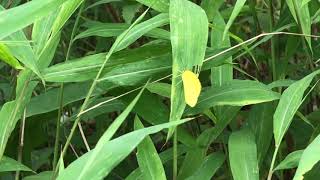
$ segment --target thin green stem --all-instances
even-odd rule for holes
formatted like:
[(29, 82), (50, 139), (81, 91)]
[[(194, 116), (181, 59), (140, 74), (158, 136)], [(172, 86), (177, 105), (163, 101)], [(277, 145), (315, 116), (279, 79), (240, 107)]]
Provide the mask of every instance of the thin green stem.
[[(24, 131), (25, 127), (26, 113), (26, 109), (24, 109), (24, 111), (20, 126), (20, 139), (18, 149), (18, 157), (17, 161), (21, 163), (22, 161), (22, 157), (24, 142)], [(19, 180), (20, 176), (20, 172), (19, 170), (17, 171), (16, 172), (15, 180)]]
[(57, 165), (57, 162), (59, 154), (59, 144), (61, 123), (60, 124), (63, 111), (63, 93), (64, 87), (63, 82), (60, 86), (59, 98), (59, 102), (60, 108), (59, 106), (58, 114), (56, 122), (56, 131), (55, 142), (54, 149), (53, 166), (53, 170), (54, 172)]
[(178, 159), (177, 154), (178, 154), (177, 145), (178, 140), (177, 139), (177, 128), (176, 128), (174, 133), (173, 142), (173, 180), (176, 180), (177, 178), (178, 169), (177, 160)]
[[(55, 171), (57, 166), (57, 163), (59, 155), (59, 143), (61, 127), (61, 118), (63, 118), (62, 113), (63, 115), (63, 99), (64, 85), (62, 82), (60, 85), (59, 98), (59, 107), (56, 124), (56, 132), (54, 150), (53, 169), (53, 171)], [(84, 9), (84, 2), (82, 2), (82, 4), (77, 15), (72, 31), (70, 38), (70, 40), (67, 51), (65, 59), (65, 61), (68, 61), (70, 54), (71, 48), (73, 44), (76, 31), (79, 23), (80, 17)]]
[(278, 150), (279, 150), (279, 145), (276, 145), (275, 150), (273, 154), (273, 155), (269, 171), (267, 180), (271, 180), (273, 172), (275, 162)]
[(257, 34), (262, 31), (261, 30), (261, 29), (259, 21), (257, 14), (257, 12), (255, 8), (256, 2), (256, 0), (250, 0), (249, 2), (249, 6), (251, 10), (251, 13), (253, 17), (255, 28), (254, 30), (256, 35)]
[[(314, 71), (315, 69), (314, 65), (312, 61), (312, 59), (310, 55), (308, 50), (308, 46), (306, 44), (304, 37), (301, 37), (302, 41), (303, 48), (305, 51), (307, 55), (307, 57), (311, 70)], [(299, 16), (298, 8), (299, 8), (296, 1), (293, 1), (294, 8), (297, 16), (297, 20), (299, 25), (300, 32), (303, 33), (301, 26), (301, 22)]]
[[(271, 37), (271, 60), (270, 64), (272, 69), (271, 68), (272, 72), (272, 78), (274, 82), (277, 78), (276, 68), (275, 61), (276, 57), (275, 52), (275, 41), (274, 37)], [(269, 5), (268, 3), (269, 7), (268, 9), (269, 11), (269, 31), (272, 32), (273, 30), (274, 23), (274, 19), (273, 14), (274, 14), (273, 7), (273, 0), (269, 0)]]
[[(111, 48), (108, 52), (103, 63), (100, 68), (95, 78), (92, 83), (90, 88), (84, 101), (77, 116), (77, 117), (74, 122), (69, 135), (63, 148), (61, 153), (60, 160), (64, 157), (69, 146), (72, 138), (75, 132), (77, 126), (80, 120), (81, 116), (81, 115), (85, 109), (86, 109), (90, 99), (96, 86), (101, 75), (108, 61), (113, 53), (113, 52), (117, 50), (119, 44), (124, 38), (132, 28), (134, 26), (142, 19), (149, 9), (148, 9), (123, 33), (119, 36), (118, 37), (114, 43)], [(57, 174), (57, 167), (53, 175), (56, 176)]]

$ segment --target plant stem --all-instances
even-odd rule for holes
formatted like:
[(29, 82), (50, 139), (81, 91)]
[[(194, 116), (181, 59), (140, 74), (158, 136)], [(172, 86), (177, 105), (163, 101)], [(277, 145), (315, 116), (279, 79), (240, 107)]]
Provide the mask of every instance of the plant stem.
[[(270, 64), (272, 69), (272, 79), (274, 82), (277, 78), (276, 68), (275, 61), (275, 40), (273, 36), (271, 39), (271, 60)], [(268, 3), (269, 1), (269, 10), (268, 8), (269, 12), (269, 31), (272, 32), (273, 30), (274, 23), (273, 12), (274, 14), (273, 9), (273, 0), (269, 0)]]
[[(57, 119), (56, 124), (56, 132), (54, 150), (53, 169), (53, 171), (55, 171), (57, 166), (57, 163), (59, 155), (59, 145), (61, 122), (61, 118), (65, 117), (63, 115), (62, 117), (63, 111), (63, 99), (64, 85), (62, 82), (60, 85), (60, 90), (58, 98), (59, 98), (59, 107)], [(69, 59), (71, 48), (73, 44), (74, 40), (75, 33), (78, 26), (80, 17), (83, 11), (85, 2), (82, 2), (82, 4), (77, 15), (72, 31), (70, 38), (70, 40), (67, 51), (65, 59), (65, 62)]]
[(175, 128), (174, 136), (173, 141), (173, 180), (176, 180), (177, 178), (178, 167), (177, 166), (177, 142), (178, 142), (177, 139), (177, 128)]
[(255, 11), (256, 0), (250, 0), (249, 2), (249, 6), (251, 10), (251, 13), (253, 17), (255, 28), (254, 31), (255, 31), (255, 35), (261, 32), (261, 29), (259, 21), (256, 10)]
[(279, 145), (276, 145), (275, 147), (275, 151), (274, 151), (270, 167), (267, 180), (271, 180), (273, 172), (274, 165), (278, 150), (279, 150)]
[[(92, 83), (90, 88), (84, 101), (77, 116), (77, 117), (74, 122), (69, 135), (63, 148), (61, 153), (60, 160), (62, 160), (62, 159), (66, 153), (67, 150), (71, 142), (71, 140), (75, 132), (75, 130), (80, 120), (81, 116), (83, 112), (87, 107), (87, 106), (95, 88), (104, 69), (107, 63), (114, 51), (116, 51), (119, 44), (124, 38), (127, 34), (132, 28), (134, 26), (141, 20), (148, 11), (150, 9), (148, 9), (141, 15), (140, 16), (129, 28), (120, 35), (117, 38), (108, 52), (103, 63), (100, 68), (95, 78)], [(54, 178), (57, 174), (57, 168), (56, 169), (53, 176)]]
[[(26, 109), (24, 109), (24, 112), (23, 117), (21, 121), (20, 130), (20, 139), (18, 149), (18, 157), (17, 161), (21, 163), (22, 161), (22, 157), (24, 142), (24, 133), (25, 125), (26, 113)], [(19, 180), (20, 175), (20, 171), (18, 171), (20, 170), (16, 171), (15, 180)]]

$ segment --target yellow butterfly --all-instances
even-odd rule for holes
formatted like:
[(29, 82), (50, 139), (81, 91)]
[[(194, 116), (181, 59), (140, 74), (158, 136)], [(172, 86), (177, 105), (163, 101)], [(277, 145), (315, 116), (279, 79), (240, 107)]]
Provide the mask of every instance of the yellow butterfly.
[(187, 70), (182, 73), (182, 78), (184, 89), (185, 101), (189, 106), (194, 107), (196, 104), (201, 91), (201, 84), (198, 78), (198, 77), (199, 76), (191, 71)]

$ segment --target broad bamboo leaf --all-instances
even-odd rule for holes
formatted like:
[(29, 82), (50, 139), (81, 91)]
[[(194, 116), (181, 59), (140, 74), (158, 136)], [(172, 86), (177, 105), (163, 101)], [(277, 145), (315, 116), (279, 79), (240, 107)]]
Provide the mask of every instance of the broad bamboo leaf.
[(135, 0), (147, 6), (160, 12), (168, 12), (169, 10), (169, 8), (170, 0)]
[[(118, 23), (104, 23), (92, 21), (85, 24), (85, 27), (89, 28), (87, 29), (76, 36), (75, 39), (80, 39), (92, 36), (105, 37), (114, 37), (119, 35), (124, 31), (129, 28), (130, 25), (126, 24)], [(167, 31), (163, 29), (151, 27), (152, 29), (146, 32), (143, 36), (151, 37), (153, 38), (170, 40), (170, 32)], [(151, 26), (151, 25), (152, 24), (148, 25)]]
[(232, 13), (227, 23), (223, 33), (223, 38), (226, 38), (226, 36), (231, 26), (238, 15), (243, 7), (246, 1), (247, 0), (237, 0), (235, 5), (234, 6)]
[[(126, 79), (130, 82), (130, 80), (138, 80), (140, 76), (146, 76), (160, 71), (160, 72), (170, 68), (170, 61), (167, 59), (170, 58), (170, 48), (166, 45), (153, 45), (139, 48), (132, 50), (126, 50), (115, 53), (106, 64), (103, 75), (100, 80), (101, 81), (122, 82), (120, 81)], [(78, 59), (70, 60), (67, 62), (55, 65), (48, 68), (43, 71), (43, 76), (46, 81), (55, 82), (79, 82), (94, 79), (95, 76), (102, 64), (105, 59), (106, 54), (102, 53), (101, 54), (97, 54), (83, 57)], [(133, 81), (130, 84), (134, 84)]]
[[(127, 107), (112, 123), (108, 128), (101, 138), (99, 140), (96, 146), (96, 149), (100, 148), (100, 144), (102, 144), (105, 142), (110, 141), (110, 140), (114, 135), (121, 125), (125, 120), (139, 99), (141, 95), (144, 90), (145, 86), (139, 93)], [(93, 154), (91, 158), (93, 159), (95, 158)], [(94, 162), (89, 160), (90, 164), (91, 163)], [(96, 155), (98, 155), (97, 153)]]
[(187, 113), (195, 114), (211, 107), (219, 105), (244, 106), (245, 105), (262, 103), (263, 102), (267, 102), (276, 100), (280, 98), (279, 94), (271, 90), (265, 85), (256, 81), (242, 80), (234, 80), (220, 87), (213, 87), (205, 91), (200, 95), (198, 103), (196, 107), (187, 109)]
[[(186, 70), (193, 70), (194, 66), (200, 66), (202, 65), (205, 54), (206, 47), (208, 35), (208, 22), (207, 17), (203, 9), (191, 2), (186, 0), (174, 0), (170, 2), (170, 8), (169, 12), (170, 20), (171, 40), (172, 50), (172, 77), (171, 98), (171, 102), (170, 121), (176, 121), (180, 119), (182, 115), (184, 109), (186, 105), (184, 99), (184, 95), (181, 80), (181, 73)], [(167, 138), (170, 138), (173, 133), (174, 129), (170, 129)]]
[[(303, 34), (310, 35), (311, 33), (311, 28), (312, 22), (311, 24), (311, 19), (309, 11), (308, 4), (303, 2), (302, 0), (286, 0), (288, 6), (291, 12), (291, 13), (299, 26), (300, 26), (301, 29)], [(312, 49), (311, 38), (310, 36), (304, 36), (308, 44), (310, 49)]]
[[(31, 116), (49, 112), (57, 109), (60, 107), (59, 100), (57, 98), (60, 92), (60, 88), (55, 88), (50, 90), (32, 98), (31, 99), (28, 105), (28, 107), (26, 113), (26, 117), (30, 117)], [(73, 84), (69, 84), (65, 85), (64, 90), (64, 95), (63, 104), (66, 105), (80, 100), (85, 98), (88, 91), (90, 87), (90, 83), (77, 83)], [(104, 92), (104, 91), (97, 88), (93, 94), (94, 95), (100, 94)], [(108, 87), (112, 88), (112, 84)]]
[(28, 176), (23, 178), (23, 180), (51, 180), (52, 178), (53, 172), (51, 171), (44, 171), (42, 172), (38, 173), (40, 174)]
[(163, 26), (169, 23), (169, 17), (167, 13), (162, 13), (148, 20), (142, 22), (133, 27), (126, 35), (124, 39), (118, 44), (115, 50), (115, 51), (119, 51), (127, 47), (134, 42), (139, 38), (148, 32), (155, 28)]
[[(180, 169), (179, 175), (178, 178), (180, 179), (184, 179), (193, 175), (197, 169), (199, 169), (201, 165), (204, 161), (205, 157), (210, 145), (212, 144), (223, 131), (227, 126), (234, 118), (241, 108), (242, 107), (225, 106), (222, 110), (218, 121), (217, 122), (216, 126), (211, 128), (207, 129), (203, 132), (200, 135), (197, 139), (197, 143), (196, 146), (192, 146), (189, 151), (188, 151), (186, 156)], [(179, 130), (179, 134), (180, 136), (180, 132)]]
[(87, 10), (96, 6), (103, 4), (105, 4), (113, 2), (118, 2), (122, 0), (100, 0), (98, 1), (94, 3), (93, 3), (86, 8), (86, 10)]
[(84, 0), (69, 0), (62, 5), (58, 14), (55, 21), (52, 26), (51, 33), (52, 31), (52, 36), (55, 36), (61, 29), (66, 22), (71, 16), (75, 11), (81, 4)]
[[(173, 156), (172, 157), (173, 150), (174, 149), (170, 148), (166, 150), (165, 151), (160, 153), (159, 155), (162, 162), (162, 164), (165, 164), (171, 161), (169, 160), (172, 160)], [(143, 179), (143, 175), (141, 170), (139, 169), (141, 168), (137, 168), (128, 175), (125, 179), (126, 180), (134, 180)], [(183, 155), (186, 151), (187, 147), (182, 145), (178, 145), (177, 150), (178, 148), (178, 152), (177, 156), (179, 157)]]
[(299, 160), (300, 160), (303, 153), (303, 150), (297, 150), (299, 151), (295, 151), (286, 156), (286, 158), (282, 161), (277, 166), (274, 170), (274, 171), (279, 170), (295, 168), (298, 166), (299, 162)]
[(314, 76), (320, 73), (319, 69), (300, 80), (294, 83), (287, 88), (283, 93), (280, 99), (280, 100), (273, 117), (273, 125), (274, 125), (273, 129), (275, 141), (275, 146), (280, 146), (280, 144), (284, 135), (288, 129), (294, 116), (300, 105), (305, 91), (309, 86)]
[[(160, 158), (154, 145), (153, 144), (152, 139), (148, 136), (138, 145), (137, 150), (137, 154), (136, 154), (139, 166), (142, 173), (144, 179), (155, 180), (166, 180), (166, 177), (164, 169)], [(137, 115), (134, 122), (135, 130), (141, 129), (145, 128), (141, 122), (138, 117)]]
[(31, 169), (17, 161), (8, 157), (5, 157), (5, 156), (1, 158), (0, 163), (0, 172), (13, 171), (32, 171)]
[(41, 18), (45, 17), (55, 10), (65, 2), (67, 2), (64, 0), (34, 0), (26, 3), (22, 5), (0, 12), (0, 16), (1, 18), (0, 23), (0, 27), (7, 27), (5, 28), (1, 28), (0, 31), (0, 39), (2, 39), (15, 32), (31, 24), (37, 20)]
[(246, 129), (240, 131), (232, 133), (229, 138), (229, 144), (228, 142), (230, 164), (233, 177), (236, 180), (258, 180), (259, 178), (259, 173), (257, 155), (257, 150), (255, 141), (254, 136), (250, 130)]
[[(94, 149), (86, 153), (68, 166), (57, 179), (60, 180), (78, 179), (79, 180), (86, 179), (97, 180), (101, 179), (110, 173), (113, 168), (118, 164), (148, 135), (156, 133), (160, 131), (165, 128), (169, 128), (181, 124), (185, 123), (189, 120), (182, 120), (180, 121), (172, 122), (158, 125), (138, 130), (132, 132), (119, 137), (113, 140), (101, 142), (98, 149)], [(100, 154), (94, 159), (94, 163), (89, 167), (85, 169), (84, 168), (88, 161), (94, 154)], [(81, 169), (81, 173), (79, 173), (79, 169)]]
[(250, 111), (249, 116), (247, 122), (252, 132), (255, 136), (255, 138), (257, 146), (257, 157), (260, 165), (265, 159), (265, 156), (267, 153), (272, 140), (272, 116), (270, 115), (274, 114), (275, 108), (275, 104), (271, 102), (267, 103), (265, 103), (254, 105)]
[(13, 67), (13, 68), (18, 69), (23, 69), (23, 65), (22, 67), (19, 62), (11, 53), (8, 47), (4, 44), (0, 43), (0, 60), (1, 60)]
[(294, 177), (293, 180), (303, 180), (304, 178), (304, 174), (305, 174), (312, 169), (313, 166), (320, 161), (320, 135), (317, 135), (319, 136), (315, 138), (310, 145), (308, 145), (306, 149), (303, 152), (300, 159), (299, 164)]
[(223, 162), (225, 161), (225, 157), (223, 153), (213, 153), (209, 155), (208, 155), (203, 162), (203, 163), (197, 171), (190, 177), (185, 180), (211, 180), (213, 176), (220, 166), (222, 166)]
[[(214, 25), (214, 29), (212, 29), (211, 36), (211, 47), (215, 49), (225, 48), (229, 48), (231, 44), (230, 43), (230, 39), (228, 38), (223, 39), (223, 30), (225, 27), (225, 23), (223, 18), (219, 12), (218, 10), (217, 10), (214, 15), (213, 21), (212, 24)], [(232, 80), (233, 78), (233, 71), (232, 58), (231, 55), (226, 61), (226, 62), (231, 64), (228, 64), (222, 65), (217, 67), (213, 67), (211, 70), (211, 82), (212, 86), (217, 87), (218, 87)]]
[[(0, 120), (1, 118), (0, 125), (0, 160), (2, 157), (8, 140), (11, 133), (14, 129), (16, 124), (20, 118), (25, 108), (31, 97), (33, 89), (37, 86), (37, 82), (30, 80), (33, 76), (32, 72), (28, 69), (24, 69), (19, 75), (17, 80), (16, 95), (15, 100), (5, 103), (2, 107), (0, 111)], [(44, 49), (44, 53), (39, 58), (38, 63), (39, 67), (44, 67), (48, 65), (52, 59), (59, 40), (60, 40), (60, 36), (56, 36), (46, 49)], [(25, 53), (31, 53), (26, 50)]]

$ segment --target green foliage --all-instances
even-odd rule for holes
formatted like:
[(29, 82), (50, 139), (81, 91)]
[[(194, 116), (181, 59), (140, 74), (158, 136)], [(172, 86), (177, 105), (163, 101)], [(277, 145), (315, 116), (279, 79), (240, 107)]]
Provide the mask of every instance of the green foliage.
[[(320, 115), (319, 60), (319, 26), (320, 2), (315, 0), (231, 0), (74, 0), (5, 0), (0, 3), (0, 179), (48, 180), (91, 179), (162, 180), (167, 179), (180, 180), (217, 179), (222, 180), (237, 179), (241, 180), (274, 179), (314, 180), (319, 178)], [(197, 72), (202, 88), (196, 107), (186, 106), (181, 74), (186, 70)]]

